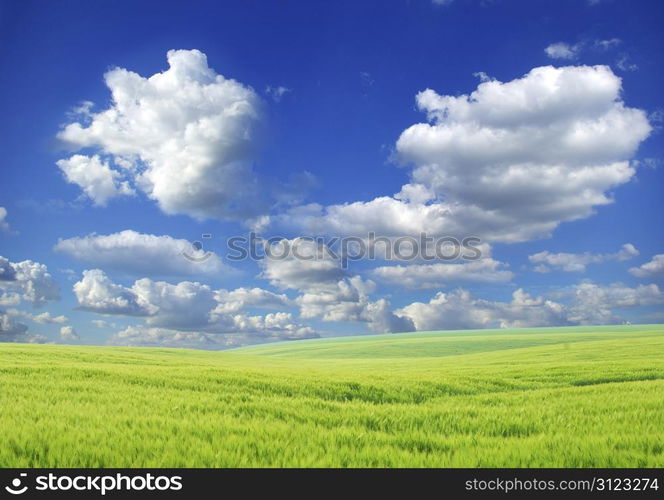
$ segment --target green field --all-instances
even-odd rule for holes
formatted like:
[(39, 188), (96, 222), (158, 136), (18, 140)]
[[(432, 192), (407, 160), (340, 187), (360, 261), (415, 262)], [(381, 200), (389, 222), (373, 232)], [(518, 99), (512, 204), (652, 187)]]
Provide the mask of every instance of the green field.
[(303, 341), (266, 345), (224, 352), (166, 349), (0, 344), (0, 467), (228, 467), (251, 466), (432, 467), (664, 467), (664, 325), (628, 326), (420, 333)]

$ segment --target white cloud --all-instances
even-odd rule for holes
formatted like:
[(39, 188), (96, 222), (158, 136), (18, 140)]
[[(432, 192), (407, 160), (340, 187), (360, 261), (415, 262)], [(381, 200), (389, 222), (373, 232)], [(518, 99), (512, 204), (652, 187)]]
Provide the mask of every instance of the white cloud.
[[(568, 60), (578, 59), (582, 53), (589, 50), (596, 52), (606, 52), (616, 48), (622, 44), (622, 40), (618, 38), (610, 38), (608, 39), (583, 40), (575, 44), (570, 44), (563, 42), (559, 42), (551, 44), (544, 49), (546, 53), (551, 59)], [(639, 67), (629, 61), (629, 55), (625, 52), (621, 53), (616, 61), (616, 67), (623, 71), (635, 71)]]
[(546, 54), (551, 58), (556, 59), (564, 59), (569, 60), (576, 59), (578, 55), (581, 48), (579, 44), (573, 45), (563, 42), (558, 42), (551, 44), (544, 49)]
[(447, 330), (477, 328), (506, 328), (600, 324), (608, 324), (622, 322), (616, 311), (633, 307), (658, 305), (664, 303), (664, 293), (655, 285), (641, 285), (633, 289), (620, 284), (602, 286), (592, 283), (581, 283), (549, 297), (533, 297), (521, 289), (515, 291), (510, 302), (494, 301), (476, 298), (467, 291), (460, 289), (447, 293), (439, 292), (428, 302), (415, 302), (395, 312), (396, 315), (411, 319), (418, 330)]
[(156, 346), (215, 349), (234, 347), (258, 342), (273, 341), (295, 340), (320, 337), (310, 327), (299, 327), (291, 323), (292, 318), (287, 313), (275, 313), (260, 317), (239, 317), (234, 327), (234, 332), (227, 334), (219, 334), (194, 331), (186, 331), (157, 327), (151, 327), (139, 325), (130, 326), (114, 335), (109, 342), (116, 345), (139, 346)]
[(41, 343), (47, 340), (45, 336), (37, 334), (30, 334), (26, 325), (15, 320), (13, 315), (0, 310), (0, 342), (11, 342), (34, 343)]
[(91, 319), (91, 323), (98, 328), (111, 328), (111, 327), (115, 328), (116, 326), (115, 324), (104, 320), (93, 319), (92, 321)]
[(295, 300), (301, 308), (301, 317), (306, 318), (314, 318), (319, 317), (325, 321), (360, 321), (368, 300), (368, 295), (375, 290), (375, 284), (369, 280), (365, 281), (359, 275), (328, 284), (320, 283), (307, 288), (305, 292)]
[(306, 338), (315, 338), (319, 336), (311, 327), (300, 325), (293, 322), (292, 313), (280, 312), (266, 314), (265, 316), (255, 316), (237, 315), (233, 316), (234, 323), (233, 332), (239, 332), (248, 335), (281, 340), (294, 340)]
[[(250, 316), (245, 309), (273, 309), (291, 306), (291, 302), (286, 296), (259, 289), (213, 290), (207, 285), (196, 282), (183, 281), (175, 284), (143, 278), (138, 280), (129, 288), (115, 283), (100, 270), (89, 270), (83, 272), (83, 279), (74, 285), (74, 291), (81, 309), (109, 315), (144, 316), (146, 324), (137, 330), (131, 330), (132, 335), (145, 332), (149, 335), (171, 331), (188, 332), (194, 331), (203, 334), (224, 334), (289, 339), (317, 336), (311, 328), (294, 322), (290, 313), (281, 312)], [(150, 331), (151, 326), (158, 329)]]
[(417, 237), (422, 233), (431, 234), (445, 234), (446, 227), (452, 231), (461, 229), (450, 216), (449, 207), (441, 203), (427, 204), (385, 196), (366, 202), (356, 202), (339, 205), (324, 206), (317, 204), (311, 204), (295, 207), (271, 219), (272, 226), (292, 230), (300, 230), (310, 234), (352, 235), (365, 238), (371, 230), (378, 235), (384, 237), (411, 235)]
[(593, 214), (596, 207), (613, 202), (609, 190), (629, 181), (636, 172), (630, 161), (639, 145), (652, 131), (644, 111), (626, 107), (620, 98), (621, 80), (606, 66), (576, 66), (557, 68), (547, 66), (533, 69), (523, 77), (505, 83), (495, 80), (481, 82), (471, 95), (441, 95), (430, 89), (417, 94), (417, 106), (427, 114), (429, 122), (416, 124), (405, 130), (397, 141), (397, 158), (413, 167), (410, 183), (396, 196), (326, 207), (314, 204), (294, 208), (271, 219), (272, 226), (314, 233), (364, 236), (371, 230), (380, 236), (427, 235), (478, 236), (485, 241), (522, 241), (549, 235), (560, 223), (584, 218)]
[(609, 50), (618, 46), (623, 42), (618, 38), (612, 38), (610, 39), (596, 39), (593, 44), (595, 48), (602, 50)]
[[(149, 327), (138, 325), (130, 326), (114, 335), (110, 340), (109, 344), (132, 346), (152, 346), (190, 348), (219, 349), (239, 346), (259, 342), (285, 340), (296, 340), (306, 338), (317, 338), (318, 334), (309, 328), (295, 328), (287, 321), (292, 319), (283, 313), (269, 314), (263, 320), (248, 320), (242, 325), (242, 321), (238, 321), (237, 329), (238, 333), (222, 335), (198, 332), (184, 331), (155, 327)], [(254, 335), (256, 329), (260, 329), (260, 335)]]
[(538, 264), (534, 268), (535, 272), (547, 273), (554, 269), (569, 272), (584, 272), (587, 265), (612, 261), (622, 261), (627, 260), (639, 255), (639, 251), (631, 244), (628, 243), (623, 245), (619, 251), (614, 253), (598, 254), (587, 252), (581, 254), (567, 253), (551, 253), (547, 251), (540, 252), (529, 256), (529, 261), (534, 264)]
[(448, 293), (439, 292), (427, 303), (415, 302), (395, 312), (396, 314), (410, 318), (418, 330), (443, 330), (497, 328), (513, 328), (529, 326), (550, 326), (567, 324), (564, 305), (539, 297), (534, 298), (519, 288), (513, 294), (511, 302), (502, 302), (479, 299), (473, 296), (467, 291), (459, 289)]
[[(116, 270), (127, 274), (149, 276), (171, 276), (226, 273), (230, 270), (214, 252), (208, 252), (204, 249), (196, 250), (189, 241), (170, 237), (139, 233), (132, 230), (127, 230), (107, 235), (90, 234), (86, 236), (59, 240), (54, 249), (77, 260), (100, 268)], [(183, 252), (191, 258), (186, 258)]]
[(451, 282), (475, 282), (490, 283), (509, 282), (514, 277), (513, 273), (505, 268), (506, 264), (489, 257), (474, 261), (462, 263), (444, 263), (385, 266), (378, 267), (372, 271), (374, 277), (385, 282), (410, 288), (439, 288)]
[(84, 270), (82, 279), (72, 286), (80, 309), (107, 314), (116, 314), (136, 316), (145, 316), (151, 313), (146, 304), (140, 303), (138, 298), (133, 291), (115, 283), (100, 269)]
[(583, 283), (573, 288), (569, 293), (573, 301), (568, 314), (569, 321), (579, 324), (598, 324), (619, 323), (621, 319), (616, 310), (633, 307), (659, 305), (664, 304), (664, 294), (655, 284), (643, 285), (632, 288), (619, 284), (614, 284), (606, 286), (602, 286), (592, 283)]
[(88, 112), (84, 121), (69, 123), (57, 136), (77, 148), (96, 148), (104, 157), (106, 163), (97, 162), (96, 174), (89, 174), (86, 167), (76, 177), (83, 186), (96, 186), (85, 192), (100, 203), (118, 191), (117, 180), (121, 177), (130, 181), (127, 190), (133, 186), (142, 190), (168, 214), (185, 214), (198, 218), (242, 218), (262, 210), (257, 182), (251, 166), (256, 146), (256, 129), (260, 116), (260, 100), (252, 89), (236, 81), (217, 74), (208, 65), (206, 55), (197, 50), (172, 50), (167, 53), (169, 69), (146, 78), (122, 68), (115, 68), (106, 73), (105, 81), (112, 95), (112, 102), (109, 108), (96, 113)]
[(277, 86), (275, 87), (271, 86), (267, 86), (265, 90), (268, 95), (278, 104), (287, 93), (292, 92), (292, 89), (282, 86)]
[[(369, 296), (375, 289), (375, 283), (370, 280), (363, 280), (359, 275), (352, 276), (341, 268), (341, 262), (327, 251), (325, 247), (307, 239), (296, 238), (292, 240), (287, 240), (274, 247), (274, 255), (282, 255), (286, 244), (292, 249), (287, 259), (266, 258), (261, 261), (263, 271), (259, 277), (269, 280), (272, 285), (286, 289), (295, 289), (302, 293), (294, 300), (300, 309), (300, 316), (304, 319), (319, 318), (326, 322), (339, 321), (365, 322), (373, 330), (381, 333), (412, 330), (412, 324), (393, 315), (389, 308), (389, 304), (386, 300), (371, 301)], [(301, 259), (293, 258), (296, 252)]]
[(645, 263), (638, 267), (630, 268), (629, 272), (635, 276), (642, 278), (652, 278), (659, 279), (664, 278), (664, 254), (657, 254), (659, 255), (654, 255), (650, 262)]
[(522, 78), (506, 83), (495, 81), (480, 83), (476, 91), (468, 96), (442, 96), (431, 90), (418, 94), (418, 106), (428, 114), (431, 124), (417, 124), (403, 132), (396, 145), (401, 158), (414, 164), (413, 179), (446, 200), (451, 219), (471, 233), (487, 239), (517, 240), (546, 235), (561, 222), (591, 216), (594, 206), (611, 203), (606, 191), (629, 180), (635, 173), (628, 160), (652, 130), (643, 111), (627, 108), (620, 100), (621, 81), (607, 66), (554, 68), (549, 66), (534, 69)]
[(78, 185), (89, 198), (98, 206), (106, 206), (110, 199), (124, 195), (133, 195), (134, 191), (129, 185), (127, 181), (122, 181), (120, 172), (111, 169), (108, 162), (102, 161), (98, 155), (88, 156), (77, 154), (67, 159), (62, 159), (56, 162), (69, 183)]
[(626, 72), (630, 72), (638, 70), (638, 65), (631, 62), (628, 54), (624, 53), (619, 56), (616, 62), (616, 67), (621, 70)]
[(209, 286), (196, 282), (185, 281), (174, 284), (161, 281), (153, 281), (147, 278), (143, 278), (136, 281), (130, 290), (136, 295), (138, 301), (150, 313), (146, 323), (151, 325), (172, 328), (203, 328), (210, 324), (210, 313), (216, 306), (215, 293)]
[(620, 45), (623, 42), (618, 38), (607, 39), (583, 40), (575, 44), (571, 44), (563, 42), (552, 43), (544, 49), (545, 53), (552, 59), (572, 60), (578, 58), (585, 50), (604, 51), (608, 51)]
[[(616, 48), (622, 44), (621, 38), (611, 38), (601, 39), (600, 38), (593, 40), (583, 40), (572, 45), (568, 43), (562, 42), (553, 43), (543, 50), (552, 59), (562, 59), (567, 60), (578, 59), (583, 52), (590, 50), (596, 52), (606, 52)], [(615, 66), (622, 71), (635, 71), (640, 68), (630, 61), (630, 55), (626, 52), (620, 52), (616, 61)]]
[(16, 263), (11, 262), (0, 255), (0, 285), (1, 299), (4, 305), (16, 305), (16, 297), (30, 302), (37, 307), (49, 301), (60, 300), (59, 287), (53, 279), (45, 265), (28, 260)]
[(11, 263), (16, 271), (16, 281), (23, 291), (22, 298), (37, 306), (41, 305), (48, 301), (59, 300), (60, 296), (58, 286), (48, 271), (47, 267), (43, 264), (28, 260), (16, 263)]
[(380, 299), (374, 302), (369, 302), (366, 306), (361, 318), (368, 323), (369, 328), (378, 333), (391, 333), (410, 332), (416, 329), (414, 323), (411, 318), (406, 317), (395, 314), (392, 310), (389, 302), (384, 299)]
[(306, 288), (302, 294), (296, 298), (296, 302), (300, 307), (300, 314), (302, 318), (318, 318), (328, 322), (338, 322), (342, 321), (357, 322), (365, 322), (370, 329), (379, 333), (413, 331), (413, 325), (408, 319), (400, 318), (392, 313), (388, 303), (384, 298), (374, 302), (370, 300), (369, 296), (375, 289), (375, 284), (369, 280), (364, 280), (359, 276), (353, 276), (334, 283), (319, 283)]
[(292, 304), (289, 298), (283, 294), (277, 294), (261, 288), (253, 287), (255, 288), (239, 288), (231, 291), (225, 290), (219, 290), (215, 292), (215, 300), (219, 303), (213, 312), (217, 313), (235, 313), (249, 307), (265, 309), (277, 309), (291, 306)]
[(69, 326), (64, 326), (60, 328), (60, 336), (61, 340), (72, 342), (80, 340), (80, 338), (75, 330), (72, 326), (68, 325)]
[(5, 291), (0, 288), (2, 292), (0, 295), (0, 307), (14, 306), (19, 305), (21, 301), (21, 297), (18, 293)]
[(225, 345), (223, 339), (218, 336), (203, 333), (193, 332), (186, 332), (154, 327), (147, 327), (139, 325), (130, 326), (114, 335), (109, 342), (110, 344), (130, 346), (166, 346), (196, 348), (219, 348)]
[(68, 112), (67, 116), (71, 118), (90, 118), (92, 114), (91, 111), (95, 104), (91, 101), (81, 101)]
[(29, 312), (15, 309), (10, 309), (6, 312), (11, 316), (15, 316), (22, 317), (29, 320), (39, 324), (58, 324), (65, 323), (69, 320), (66, 316), (62, 315), (58, 316), (54, 316), (49, 312), (45, 312), (38, 314), (33, 314)]
[[(326, 284), (335, 284), (346, 275), (341, 267), (341, 263), (325, 247), (307, 239), (296, 238), (277, 243), (272, 247), (274, 258), (265, 258), (259, 262), (263, 270), (260, 277), (269, 280), (272, 285), (284, 289), (307, 289)], [(286, 248), (290, 249), (287, 258), (277, 258), (286, 252)], [(296, 253), (303, 258), (295, 258)]]
[(10, 336), (21, 335), (26, 333), (28, 329), (26, 325), (15, 321), (12, 316), (4, 312), (0, 311), (0, 340), (3, 339), (5, 335)]
[(0, 281), (14, 281), (16, 278), (16, 272), (10, 261), (7, 258), (0, 256)]
[(0, 206), (0, 230), (8, 232), (10, 231), (10, 227), (9, 224), (6, 219), (8, 213), (5, 207)]

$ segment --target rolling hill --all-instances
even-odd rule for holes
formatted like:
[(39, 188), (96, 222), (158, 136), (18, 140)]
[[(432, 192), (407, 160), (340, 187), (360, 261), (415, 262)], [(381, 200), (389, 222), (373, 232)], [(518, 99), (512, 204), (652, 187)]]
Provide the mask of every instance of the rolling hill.
[(0, 467), (313, 467), (664, 467), (664, 325), (617, 326), (415, 333), (322, 339), (260, 345), (222, 352), (176, 349), (0, 344)]

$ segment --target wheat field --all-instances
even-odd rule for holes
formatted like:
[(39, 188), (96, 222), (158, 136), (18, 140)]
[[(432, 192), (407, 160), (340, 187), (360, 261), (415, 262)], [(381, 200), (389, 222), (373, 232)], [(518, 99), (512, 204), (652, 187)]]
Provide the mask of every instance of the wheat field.
[(422, 333), (311, 340), (257, 346), (222, 352), (176, 349), (0, 344), (0, 467), (664, 467), (664, 329), (663, 325), (618, 326)]

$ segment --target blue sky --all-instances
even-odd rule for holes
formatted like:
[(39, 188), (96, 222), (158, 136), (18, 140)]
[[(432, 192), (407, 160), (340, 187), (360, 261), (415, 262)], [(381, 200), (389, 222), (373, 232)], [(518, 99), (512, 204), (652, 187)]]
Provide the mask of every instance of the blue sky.
[[(216, 348), (274, 340), (393, 331), (662, 321), (664, 267), (661, 128), (664, 117), (661, 29), (664, 7), (657, 1), (394, 1), (386, 2), (26, 2), (0, 2), (0, 102), (5, 115), (0, 133), (3, 158), (0, 208), (0, 338), (4, 340), (187, 346)], [(420, 234), (481, 237), (484, 257), (480, 262), (360, 261), (343, 270), (337, 262), (227, 262), (226, 239), (255, 229), (264, 237), (309, 235), (366, 237), (369, 231), (392, 238)], [(203, 247), (216, 255), (197, 267), (178, 253), (207, 232)], [(161, 84), (147, 79), (162, 72)]]

